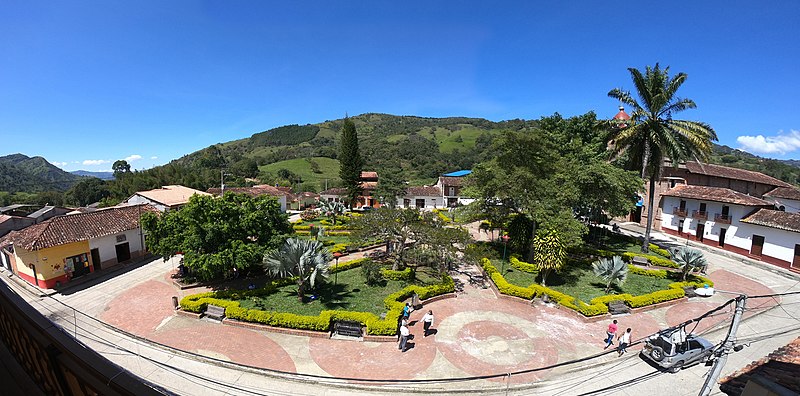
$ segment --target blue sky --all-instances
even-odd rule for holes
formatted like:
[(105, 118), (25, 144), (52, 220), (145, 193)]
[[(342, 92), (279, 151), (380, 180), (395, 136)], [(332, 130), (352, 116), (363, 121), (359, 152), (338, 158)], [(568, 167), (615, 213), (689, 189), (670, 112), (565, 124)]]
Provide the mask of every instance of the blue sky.
[(601, 117), (613, 117), (618, 103), (606, 96), (611, 88), (633, 89), (627, 69), (660, 63), (689, 75), (680, 93), (695, 100), (699, 108), (682, 113), (681, 118), (708, 122), (716, 129), (721, 143), (773, 158), (800, 158), (800, 42), (795, 31), (800, 19), (800, 2), (693, 1), (644, 4), (587, 1), (543, 2), (413, 1), (409, 2), (339, 1), (252, 1), (210, 2), (146, 1), (3, 2), (0, 14), (0, 154), (40, 155), (65, 169), (109, 170), (113, 160), (127, 158), (135, 169), (149, 168), (215, 143), (237, 139), (281, 125), (314, 123), (369, 112), (435, 117), (468, 116), (499, 120), (518, 118), (533, 119), (558, 112), (568, 116), (594, 111)]

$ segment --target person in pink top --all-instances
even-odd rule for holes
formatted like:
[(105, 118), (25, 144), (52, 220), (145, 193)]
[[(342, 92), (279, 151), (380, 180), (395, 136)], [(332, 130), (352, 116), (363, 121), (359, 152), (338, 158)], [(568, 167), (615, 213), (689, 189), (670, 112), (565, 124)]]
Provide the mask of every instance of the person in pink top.
[(618, 329), (617, 322), (617, 320), (613, 320), (613, 322), (609, 324), (607, 331), (607, 338), (605, 341), (606, 343), (605, 350), (613, 344), (613, 340), (615, 336)]

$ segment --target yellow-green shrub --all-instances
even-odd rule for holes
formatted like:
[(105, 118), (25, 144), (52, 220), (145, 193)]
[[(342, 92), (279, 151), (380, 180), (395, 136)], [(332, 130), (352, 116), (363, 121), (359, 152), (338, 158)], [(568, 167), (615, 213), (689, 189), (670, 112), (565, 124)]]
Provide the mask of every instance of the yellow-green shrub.
[(331, 236), (347, 236), (351, 234), (351, 232), (349, 231), (328, 231), (327, 230), (326, 235)]
[(628, 269), (629, 273), (635, 274), (652, 277), (660, 279), (666, 279), (668, 275), (667, 270), (653, 269), (646, 269), (642, 268), (629, 264)]
[(384, 279), (389, 280), (394, 280), (398, 281), (411, 279), (412, 275), (412, 271), (411, 268), (407, 268), (401, 271), (397, 271), (389, 269), (381, 269), (381, 275)]
[(509, 260), (512, 267), (520, 271), (530, 273), (534, 273), (538, 271), (536, 265), (519, 260), (516, 256), (512, 256)]

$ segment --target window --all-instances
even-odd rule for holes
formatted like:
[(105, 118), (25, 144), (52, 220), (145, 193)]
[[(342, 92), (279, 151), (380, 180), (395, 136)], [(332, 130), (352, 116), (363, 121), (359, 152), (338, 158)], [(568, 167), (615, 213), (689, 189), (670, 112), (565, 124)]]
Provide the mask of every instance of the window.
[(455, 187), (449, 187), (448, 192), (449, 190), (448, 195), (450, 196), (454, 196), (455, 194)]
[(685, 200), (681, 200), (679, 206), (679, 207), (681, 211), (685, 211), (686, 207), (686, 202)]
[(700, 203), (700, 205), (699, 212), (704, 213), (706, 212), (706, 203)]

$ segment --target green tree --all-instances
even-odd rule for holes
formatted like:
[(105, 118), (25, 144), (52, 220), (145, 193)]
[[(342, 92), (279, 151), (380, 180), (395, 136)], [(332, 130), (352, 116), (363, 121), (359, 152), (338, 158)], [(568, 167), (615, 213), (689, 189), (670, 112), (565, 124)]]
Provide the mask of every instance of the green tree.
[(85, 206), (100, 201), (104, 198), (108, 197), (110, 193), (106, 183), (102, 179), (92, 177), (81, 180), (66, 192), (66, 201), (81, 206)]
[(542, 285), (546, 287), (546, 279), (553, 271), (557, 272), (561, 270), (566, 262), (567, 255), (565, 247), (560, 238), (558, 233), (554, 230), (549, 230), (536, 236), (534, 241), (535, 249), (533, 262), (539, 271), (542, 279)]
[(606, 281), (607, 285), (604, 291), (607, 295), (610, 291), (612, 283), (616, 281), (620, 286), (624, 283), (627, 277), (628, 269), (627, 265), (620, 256), (614, 256), (611, 258), (602, 258), (596, 261), (592, 265), (594, 274)]
[(676, 167), (680, 162), (690, 159), (706, 160), (712, 149), (712, 142), (718, 140), (715, 132), (707, 123), (674, 119), (676, 114), (688, 109), (696, 108), (695, 102), (690, 99), (677, 96), (677, 92), (687, 78), (686, 73), (678, 73), (671, 78), (669, 74), (669, 67), (662, 69), (657, 62), (654, 67), (647, 66), (644, 73), (634, 68), (628, 68), (641, 103), (627, 91), (617, 88), (610, 91), (607, 95), (631, 107), (631, 121), (624, 123), (612, 120), (604, 124), (613, 131), (609, 134), (609, 140), (613, 145), (613, 150), (617, 155), (625, 153), (631, 167), (636, 166), (641, 172), (641, 177), (649, 180), (649, 196), (645, 237), (642, 246), (642, 252), (648, 252), (654, 211), (655, 184), (659, 177), (664, 159), (669, 157)]
[(115, 178), (119, 178), (126, 174), (131, 172), (131, 167), (126, 160), (118, 160), (113, 163), (112, 167), (113, 173)]
[(365, 243), (376, 239), (386, 241), (386, 250), (393, 262), (392, 270), (396, 270), (405, 265), (405, 255), (408, 241), (413, 240), (415, 233), (414, 225), (421, 221), (421, 213), (414, 209), (395, 209), (383, 207), (369, 212), (362, 216), (356, 217), (349, 223), (352, 228), (351, 239)]
[(351, 208), (355, 201), (362, 193), (360, 178), (363, 165), (363, 160), (359, 153), (359, 144), (358, 137), (355, 125), (349, 117), (346, 117), (343, 123), (341, 136), (339, 156), (340, 168), (339, 175), (343, 182), (343, 186), (347, 189), (347, 203)]
[(682, 280), (685, 281), (690, 273), (696, 270), (704, 270), (707, 266), (707, 261), (702, 252), (696, 249), (685, 247), (678, 247), (670, 250), (674, 262), (679, 265), (682, 272)]
[(398, 198), (403, 197), (405, 194), (407, 187), (407, 182), (401, 178), (403, 171), (399, 168), (394, 167), (392, 168), (383, 168), (379, 174), (380, 176), (378, 184), (373, 195), (382, 198), (384, 204), (385, 204), (392, 208), (396, 208)]
[(185, 256), (185, 264), (200, 280), (209, 280), (221, 278), (230, 272), (234, 267), (241, 270), (260, 264), (264, 250), (278, 246), (291, 231), (287, 216), (281, 212), (279, 203), (275, 198), (266, 196), (252, 197), (245, 194), (226, 193), (224, 197), (217, 198), (197, 195), (192, 196), (187, 204), (179, 210), (167, 212), (159, 215), (148, 213), (142, 215), (142, 223), (147, 234), (147, 247), (152, 252), (168, 258), (182, 251)]
[(298, 289), (298, 299), (302, 301), (306, 291), (314, 289), (317, 284), (327, 278), (329, 271), (329, 264), (332, 259), (331, 253), (318, 241), (293, 238), (288, 238), (280, 248), (268, 251), (263, 257), (263, 266), (270, 274), (284, 278), (289, 277), (296, 277)]

